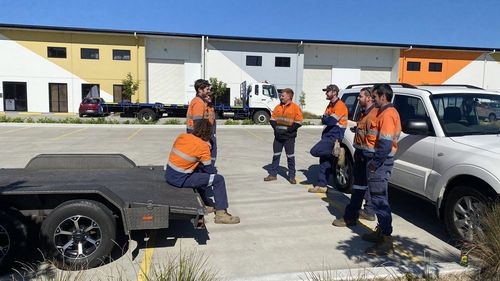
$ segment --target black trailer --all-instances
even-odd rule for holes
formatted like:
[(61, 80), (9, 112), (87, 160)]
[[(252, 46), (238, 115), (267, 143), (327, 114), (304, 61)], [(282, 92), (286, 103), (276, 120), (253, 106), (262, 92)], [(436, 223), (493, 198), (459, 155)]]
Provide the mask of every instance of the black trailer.
[(131, 103), (127, 102), (117, 103), (104, 103), (106, 102), (100, 104), (100, 109), (103, 115), (114, 113), (120, 113), (124, 116), (137, 117), (139, 120), (147, 122), (155, 121), (161, 118), (165, 112), (167, 114), (167, 109), (164, 104), (160, 103)]
[(112, 250), (117, 231), (123, 231), (126, 235), (135, 230), (168, 228), (170, 219), (190, 220), (195, 228), (203, 228), (206, 209), (198, 193), (192, 189), (177, 188), (170, 186), (164, 181), (164, 166), (138, 166), (128, 158), (120, 154), (42, 154), (32, 159), (24, 169), (0, 169), (0, 267), (4, 267), (15, 258), (25, 244), (31, 231), (37, 231), (26, 226), (33, 222), (40, 227), (39, 243), (49, 258), (53, 258), (63, 267), (72, 268), (97, 266)]

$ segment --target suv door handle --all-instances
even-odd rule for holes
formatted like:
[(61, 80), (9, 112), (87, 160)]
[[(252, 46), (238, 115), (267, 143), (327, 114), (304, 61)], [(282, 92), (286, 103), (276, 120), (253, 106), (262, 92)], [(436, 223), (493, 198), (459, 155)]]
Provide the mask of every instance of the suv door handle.
[(266, 99), (261, 99), (261, 101), (266, 101)]
[(444, 156), (444, 153), (440, 152), (436, 155), (439, 157)]

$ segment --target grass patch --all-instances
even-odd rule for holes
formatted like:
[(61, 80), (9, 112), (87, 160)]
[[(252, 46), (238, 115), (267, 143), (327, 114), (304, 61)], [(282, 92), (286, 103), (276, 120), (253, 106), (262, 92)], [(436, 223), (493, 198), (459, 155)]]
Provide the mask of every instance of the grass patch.
[(253, 120), (251, 119), (245, 119), (241, 121), (241, 125), (253, 125), (255, 124)]
[(314, 114), (306, 111), (305, 111), (301, 114), (303, 114), (303, 118), (306, 119), (321, 119), (321, 116), (319, 115)]
[(225, 125), (240, 125), (241, 123), (240, 121), (231, 119), (229, 119), (225, 121), (224, 124)]
[(165, 125), (179, 125), (183, 123), (178, 119), (168, 119), (164, 122), (162, 123)]

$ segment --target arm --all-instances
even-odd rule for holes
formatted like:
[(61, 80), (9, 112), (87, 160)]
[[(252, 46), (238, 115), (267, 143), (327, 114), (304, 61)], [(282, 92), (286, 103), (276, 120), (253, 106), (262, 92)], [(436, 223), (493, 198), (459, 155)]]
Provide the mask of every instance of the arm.
[(373, 171), (379, 168), (384, 162), (388, 157), (391, 152), (393, 143), (393, 139), (398, 136), (396, 120), (390, 115), (385, 115), (383, 119), (379, 121), (379, 128), (380, 128), (378, 141), (376, 146), (374, 155), (373, 159), (369, 162), (369, 169)]
[(205, 109), (205, 105), (204, 103), (200, 101), (196, 101), (192, 106), (192, 110), (193, 128), (198, 121), (203, 119), (204, 117)]
[(203, 166), (203, 170), (211, 174), (217, 174), (217, 170), (215, 168), (212, 164), (212, 162), (210, 150), (210, 146), (207, 142), (207, 146), (205, 146), (201, 149), (200, 154), (199, 160)]
[(333, 126), (337, 125), (338, 121), (339, 121), (340, 117), (334, 114), (333, 114), (329, 116), (323, 115), (322, 118), (322, 124), (329, 126)]
[(297, 111), (294, 117), (294, 123), (288, 129), (289, 132), (294, 132), (298, 130), (302, 125), (303, 119), (302, 111), (297, 106)]

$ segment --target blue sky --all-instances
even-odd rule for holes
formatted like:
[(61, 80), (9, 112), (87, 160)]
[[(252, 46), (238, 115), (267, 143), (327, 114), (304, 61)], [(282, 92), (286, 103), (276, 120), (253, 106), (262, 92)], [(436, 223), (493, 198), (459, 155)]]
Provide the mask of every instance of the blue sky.
[(211, 35), (225, 35), (298, 39), (308, 39), (436, 45), (472, 47), (500, 48), (500, 1), (496, 0), (402, 0), (396, 1), (378, 0), (343, 1), (309, 0), (257, 0), (253, 1), (225, 0), (208, 0), (204, 1), (182, 0), (133, 1), (129, 0), (82, 0), (0, 0), (0, 23), (9, 24), (20, 24), (131, 30), (188, 33)]

